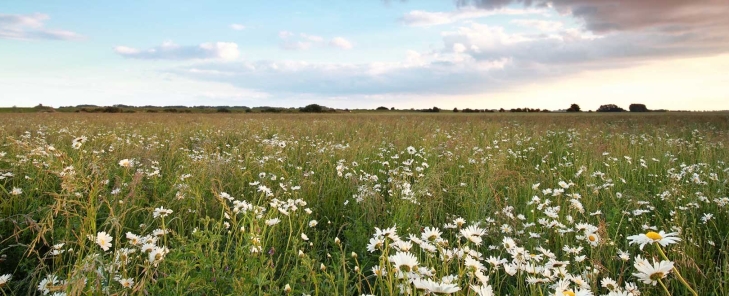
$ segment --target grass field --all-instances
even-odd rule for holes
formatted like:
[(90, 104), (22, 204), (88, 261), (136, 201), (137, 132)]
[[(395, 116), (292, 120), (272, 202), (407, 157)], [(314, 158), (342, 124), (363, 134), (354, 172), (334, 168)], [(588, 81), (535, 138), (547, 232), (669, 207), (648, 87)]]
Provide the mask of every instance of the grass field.
[(729, 295), (729, 275), (729, 113), (586, 114), (57, 114), (1, 114), (0, 134), (0, 291), (5, 295), (420, 295), (430, 294), (491, 295)]

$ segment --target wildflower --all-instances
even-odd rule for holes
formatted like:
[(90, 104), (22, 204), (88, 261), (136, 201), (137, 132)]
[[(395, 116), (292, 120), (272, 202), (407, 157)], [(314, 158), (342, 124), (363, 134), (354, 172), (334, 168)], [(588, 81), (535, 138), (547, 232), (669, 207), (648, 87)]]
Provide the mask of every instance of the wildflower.
[(124, 278), (118, 280), (122, 287), (125, 288), (130, 288), (134, 285), (134, 281), (133, 278)]
[(167, 249), (163, 247), (155, 247), (150, 253), (149, 251), (148, 260), (148, 261), (156, 266), (159, 262), (163, 259), (167, 252)]
[(316, 220), (312, 220), (308, 223), (309, 227), (316, 227), (318, 223)]
[(133, 160), (127, 159), (121, 159), (118, 164), (122, 167), (126, 168), (130, 168), (134, 165)]
[(156, 246), (153, 244), (149, 243), (145, 243), (141, 248), (141, 251), (145, 253), (148, 253), (153, 251)]
[(380, 277), (386, 275), (386, 271), (384, 267), (380, 267), (379, 265), (376, 265), (371, 268), (371, 269), (374, 275), (375, 275), (378, 277)]
[(611, 291), (614, 291), (618, 289), (618, 286), (616, 281), (608, 277), (604, 278), (603, 278), (601, 282), (601, 286)]
[(485, 266), (479, 261), (478, 260), (471, 257), (472, 256), (467, 256), (465, 260), (465, 265), (468, 269), (468, 267), (475, 269), (473, 270), (485, 270)]
[(651, 244), (656, 242), (663, 246), (675, 243), (682, 240), (676, 236), (679, 234), (677, 232), (667, 233), (661, 231), (657, 233), (653, 231), (650, 231), (645, 234), (634, 235), (626, 238), (630, 240), (629, 244), (640, 244), (641, 251), (646, 244)]
[(12, 195), (17, 195), (15, 196), (22, 194), (23, 192), (21, 188), (13, 187), (13, 188), (10, 193)]
[(156, 218), (161, 217), (163, 218), (172, 213), (174, 212), (170, 209), (166, 209), (162, 206), (160, 207), (155, 209), (153, 213), (153, 217)]
[(406, 272), (415, 270), (418, 265), (418, 261), (416, 257), (412, 254), (407, 252), (398, 251), (395, 255), (392, 255), (387, 259), (394, 264), (396, 269), (406, 271)]
[(459, 217), (455, 219), (454, 218), (453, 222), (456, 226), (460, 228), (461, 227), (466, 223), (466, 220), (463, 218)]
[(307, 235), (303, 233), (301, 233), (301, 239), (305, 241), (308, 241), (309, 239)]
[(600, 237), (597, 233), (593, 232), (592, 232), (585, 234), (585, 239), (588, 241), (591, 246), (596, 246), (598, 245), (600, 241)]
[(438, 228), (430, 227), (426, 227), (421, 235), (421, 239), (428, 241), (434, 241), (440, 239), (442, 233)]
[(284, 292), (289, 293), (293, 290), (292, 289), (289, 284), (286, 284), (284, 288)]
[(559, 181), (558, 184), (561, 188), (566, 189), (568, 189), (570, 186), (570, 184), (569, 184), (564, 181)]
[(7, 274), (0, 276), (0, 287), (2, 287), (6, 285), (6, 283), (7, 283), (11, 280), (12, 276), (11, 274)]
[(467, 239), (473, 242), (474, 244), (479, 245), (483, 242), (481, 236), (485, 235), (485, 231), (482, 229), (474, 225), (472, 225), (468, 227), (460, 230), (461, 235)]
[(674, 263), (670, 261), (664, 260), (659, 262), (654, 259), (652, 264), (648, 261), (637, 255), (634, 266), (638, 271), (638, 273), (633, 273), (633, 275), (639, 278), (643, 283), (647, 284), (651, 284), (655, 286), (658, 282), (658, 280), (665, 278), (670, 272), (673, 268)]
[(477, 296), (492, 296), (494, 295), (492, 286), (487, 284), (485, 284), (478, 286), (472, 285), (470, 286), (472, 290), (476, 293)]
[(371, 253), (375, 252), (375, 250), (382, 248), (384, 244), (384, 240), (382, 238), (376, 237), (372, 237), (371, 239), (370, 237), (369, 243), (367, 246), (367, 250)]
[(265, 224), (269, 226), (272, 226), (277, 224), (281, 222), (282, 221), (278, 218), (273, 218), (265, 221)]
[(406, 148), (407, 152), (411, 155), (416, 153), (417, 151), (414, 147), (410, 146)]
[(413, 285), (418, 289), (422, 289), (427, 290), (432, 293), (439, 293), (448, 294), (455, 293), (461, 289), (455, 284), (446, 283), (442, 283), (436, 282), (430, 279), (413, 279)]
[(111, 241), (114, 238), (105, 232), (103, 230), (102, 232), (98, 232), (96, 238), (96, 243), (105, 251), (107, 251), (112, 245)]
[(39, 283), (38, 288), (38, 290), (44, 295), (46, 295), (51, 292), (52, 289), (55, 289), (54, 285), (55, 286), (60, 283), (56, 275), (49, 274)]

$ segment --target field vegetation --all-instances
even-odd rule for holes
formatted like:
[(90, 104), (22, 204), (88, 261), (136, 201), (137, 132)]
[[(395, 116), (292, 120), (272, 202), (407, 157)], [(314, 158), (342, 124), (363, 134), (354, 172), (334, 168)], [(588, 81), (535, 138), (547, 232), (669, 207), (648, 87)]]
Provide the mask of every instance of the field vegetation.
[(368, 114), (90, 114), (39, 113), (35, 114), (2, 114), (0, 121), (0, 295), (399, 295), (729, 295), (729, 113), (576, 114), (509, 114), (505, 113), (445, 114), (372, 113)]

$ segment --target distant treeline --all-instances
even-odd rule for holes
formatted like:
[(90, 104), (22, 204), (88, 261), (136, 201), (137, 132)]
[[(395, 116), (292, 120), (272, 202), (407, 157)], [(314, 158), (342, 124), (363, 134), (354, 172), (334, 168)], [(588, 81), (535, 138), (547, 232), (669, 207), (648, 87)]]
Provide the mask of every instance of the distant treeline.
[[(32, 108), (6, 108), (6, 112), (23, 109), (23, 112), (68, 112), (91, 113), (136, 113), (140, 112), (153, 113), (324, 113), (347, 112), (355, 111), (360, 112), (372, 111), (385, 112), (395, 111), (402, 112), (416, 112), (437, 113), (441, 112), (464, 113), (492, 113), (496, 112), (525, 113), (566, 112), (584, 112), (578, 104), (571, 104), (569, 108), (560, 110), (552, 110), (535, 108), (485, 109), (470, 108), (446, 110), (436, 107), (424, 109), (398, 109), (391, 107), (380, 106), (374, 109), (357, 109), (353, 110), (332, 108), (316, 104), (309, 104), (304, 107), (294, 108), (263, 106), (258, 107), (238, 106), (208, 106), (204, 105), (194, 106), (173, 105), (165, 106), (155, 106), (151, 105), (135, 106), (120, 104), (109, 106), (102, 106), (86, 104), (74, 106), (62, 106), (56, 109), (40, 104)], [(601, 105), (595, 112), (668, 112), (664, 109), (652, 110), (647, 108), (645, 104), (629, 104), (628, 111), (614, 104)], [(591, 109), (586, 112), (593, 112)]]

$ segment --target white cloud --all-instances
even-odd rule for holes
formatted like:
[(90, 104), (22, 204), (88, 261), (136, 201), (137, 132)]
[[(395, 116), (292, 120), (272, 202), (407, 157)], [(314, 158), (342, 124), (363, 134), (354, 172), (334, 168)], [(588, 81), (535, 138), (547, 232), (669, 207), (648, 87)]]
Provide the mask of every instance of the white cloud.
[(15, 14), (0, 14), (0, 38), (22, 40), (38, 40), (42, 39), (49, 40), (78, 40), (83, 39), (83, 36), (71, 31), (56, 29), (46, 29), (43, 24), (50, 18), (47, 14), (36, 13), (27, 15)]
[(241, 24), (238, 24), (234, 23), (229, 26), (230, 28), (237, 31), (241, 31), (246, 29), (246, 26)]
[(288, 42), (281, 43), (281, 48), (282, 48), (286, 50), (296, 50), (294, 51), (302, 50), (306, 50), (310, 48), (311, 48), (312, 44), (311, 42), (295, 41), (286, 41)]
[(168, 41), (159, 46), (145, 50), (124, 46), (118, 46), (113, 49), (116, 53), (126, 58), (168, 60), (212, 59), (227, 60), (236, 60), (240, 54), (237, 43), (225, 42), (214, 42), (203, 43), (197, 46), (181, 46)]
[(515, 15), (538, 14), (544, 14), (546, 11), (539, 9), (519, 9), (503, 8), (492, 10), (479, 9), (474, 7), (466, 6), (451, 12), (431, 12), (420, 10), (411, 11), (402, 16), (399, 20), (403, 23), (410, 26), (432, 26), (453, 23), (459, 21), (486, 17), (496, 15)]
[(539, 30), (543, 32), (548, 32), (557, 31), (563, 28), (563, 23), (556, 21), (552, 21), (532, 19), (517, 19), (509, 22), (518, 26), (534, 28)]
[(311, 35), (303, 33), (300, 33), (300, 36), (303, 38), (312, 42), (321, 42), (323, 41), (323, 37), (315, 35)]
[(292, 32), (286, 31), (280, 31), (278, 34), (279, 38), (284, 39), (286, 39), (294, 35)]
[[(420, 53), (409, 51), (404, 62), (378, 62), (354, 64), (342, 63), (311, 63), (296, 61), (255, 61), (235, 63), (225, 63), (213, 62), (202, 64), (196, 64), (193, 72), (188, 66), (170, 70), (175, 74), (195, 79), (229, 83), (240, 88), (255, 88), (268, 93), (288, 96), (296, 93), (324, 96), (411, 94), (437, 93), (442, 94), (471, 93), (498, 87), (493, 77), (501, 77), (499, 73), (509, 67), (511, 60), (507, 58), (499, 58), (491, 60), (477, 60), (467, 53)], [(220, 76), (219, 72), (228, 73)]]
[(342, 37), (335, 37), (330, 41), (329, 45), (335, 47), (347, 50), (352, 49), (353, 47), (352, 43), (346, 39)]
[(307, 50), (315, 46), (322, 46), (324, 39), (322, 36), (308, 34), (304, 33), (300, 33), (297, 35), (292, 32), (288, 31), (280, 31), (279, 36), (282, 40), (280, 47), (285, 50), (291, 50), (296, 51)]

